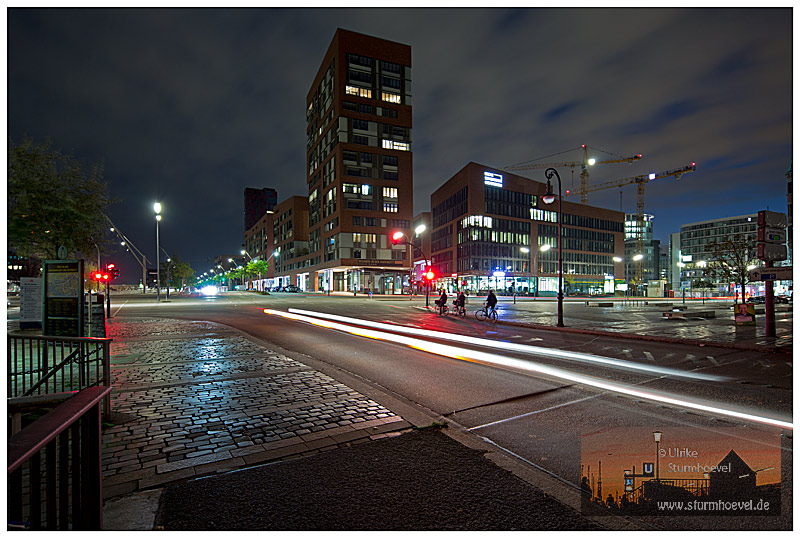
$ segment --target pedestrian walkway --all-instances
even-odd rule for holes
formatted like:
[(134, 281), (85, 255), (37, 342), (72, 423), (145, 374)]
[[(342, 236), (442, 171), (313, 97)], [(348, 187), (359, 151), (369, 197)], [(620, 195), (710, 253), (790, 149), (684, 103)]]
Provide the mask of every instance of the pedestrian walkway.
[(104, 498), (109, 498), (186, 479), (301, 455), (308, 455), (354, 443), (380, 438), (391, 432), (407, 429), (410, 425), (391, 411), (331, 378), (269, 348), (235, 330), (213, 323), (163, 319), (115, 318), (108, 322), (111, 345), (113, 390), (112, 404), (114, 425), (104, 430), (103, 445)]

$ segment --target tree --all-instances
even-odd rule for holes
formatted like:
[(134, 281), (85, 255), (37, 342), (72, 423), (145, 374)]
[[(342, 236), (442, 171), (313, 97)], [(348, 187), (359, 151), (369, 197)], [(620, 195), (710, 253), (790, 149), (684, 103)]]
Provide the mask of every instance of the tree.
[(260, 280), (263, 274), (267, 273), (269, 265), (268, 261), (260, 260), (250, 260), (246, 267), (246, 271), (249, 276), (254, 276), (258, 275)]
[(17, 146), (9, 137), (7, 182), (8, 188), (8, 246), (19, 255), (44, 259), (56, 259), (59, 246), (65, 246), (69, 256), (91, 259), (96, 245), (100, 246), (101, 240), (106, 234), (106, 222), (104, 216), (110, 201), (102, 178), (103, 169), (102, 162), (88, 169), (73, 157), (50, 148), (49, 142), (37, 145), (27, 137)]
[(752, 238), (744, 234), (736, 234), (721, 241), (709, 243), (706, 248), (710, 258), (703, 274), (727, 284), (734, 283), (741, 286), (742, 292), (742, 299), (744, 303), (745, 285), (750, 282), (748, 266), (757, 265), (756, 246)]
[(177, 288), (181, 288), (186, 287), (188, 279), (194, 275), (194, 271), (188, 262), (184, 262), (176, 255), (171, 255), (168, 262), (162, 262), (161, 269), (162, 280), (167, 281), (167, 273), (169, 276), (169, 280), (168, 284), (172, 287)]

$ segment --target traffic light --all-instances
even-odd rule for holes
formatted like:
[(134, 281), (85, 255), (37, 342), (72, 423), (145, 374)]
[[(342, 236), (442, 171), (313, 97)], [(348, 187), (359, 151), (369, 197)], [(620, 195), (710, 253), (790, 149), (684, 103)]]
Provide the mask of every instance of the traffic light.
[(425, 274), (425, 278), (429, 281), (430, 281), (434, 280), (435, 276), (434, 272), (433, 271), (429, 266)]
[(117, 269), (113, 263), (107, 264), (106, 271), (108, 275), (108, 280), (112, 280), (118, 277), (119, 275), (119, 269)]
[(98, 282), (108, 281), (109, 279), (109, 273), (100, 271), (94, 271), (92, 274), (92, 279)]

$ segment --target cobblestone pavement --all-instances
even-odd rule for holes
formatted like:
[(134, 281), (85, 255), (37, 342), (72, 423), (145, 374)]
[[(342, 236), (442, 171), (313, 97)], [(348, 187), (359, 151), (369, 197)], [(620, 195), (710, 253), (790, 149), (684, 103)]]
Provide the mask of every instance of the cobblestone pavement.
[(111, 348), (113, 426), (105, 428), (103, 438), (104, 498), (109, 498), (186, 479), (322, 451), (382, 437), (411, 426), (400, 417), (370, 399), (327, 376), (274, 351), (228, 327), (209, 322), (137, 318), (118, 318), (108, 321), (109, 337), (114, 339)]

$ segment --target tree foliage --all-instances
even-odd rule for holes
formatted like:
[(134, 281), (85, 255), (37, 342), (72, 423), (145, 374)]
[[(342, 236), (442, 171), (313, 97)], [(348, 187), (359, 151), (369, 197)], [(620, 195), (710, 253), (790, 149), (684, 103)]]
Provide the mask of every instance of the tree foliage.
[(9, 138), (8, 143), (7, 205), (8, 211), (8, 246), (19, 255), (45, 259), (55, 259), (60, 245), (66, 247), (70, 257), (92, 259), (96, 244), (99, 248), (106, 231), (105, 213), (110, 202), (103, 179), (103, 169), (102, 162), (88, 169), (73, 157), (51, 148), (49, 142), (39, 145), (35, 144), (32, 139), (26, 138), (18, 146)]
[(710, 258), (703, 274), (727, 284), (734, 283), (740, 286), (744, 295), (745, 285), (750, 282), (748, 267), (759, 263), (756, 257), (756, 246), (754, 241), (745, 234), (735, 234), (721, 241), (709, 243), (706, 248)]
[(172, 254), (169, 261), (162, 262), (161, 269), (162, 280), (166, 281), (169, 274), (169, 286), (176, 288), (182, 288), (194, 281), (192, 278), (195, 273), (190, 264), (190, 263), (181, 261), (177, 255)]

